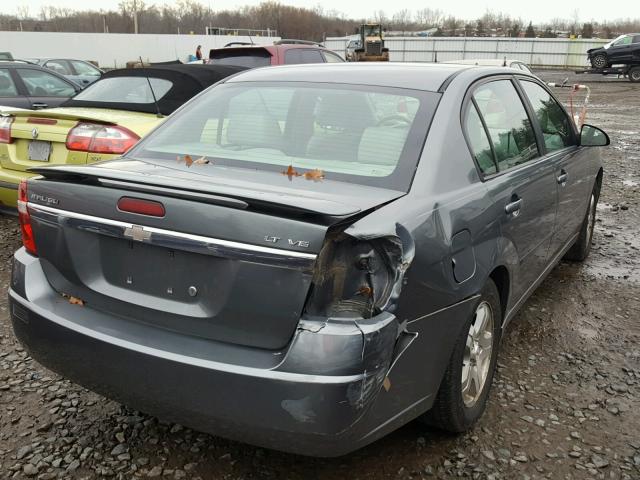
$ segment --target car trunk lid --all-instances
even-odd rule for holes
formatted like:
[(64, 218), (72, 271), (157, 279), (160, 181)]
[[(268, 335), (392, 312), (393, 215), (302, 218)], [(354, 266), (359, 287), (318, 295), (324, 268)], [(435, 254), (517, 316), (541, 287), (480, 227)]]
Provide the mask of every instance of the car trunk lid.
[[(369, 187), (356, 187), (360, 194), (357, 203), (347, 203), (345, 190), (334, 186), (334, 193), (321, 198), (291, 191), (281, 194), (265, 191), (264, 185), (247, 182), (240, 188), (196, 181), (197, 174), (185, 175), (173, 179), (173, 185), (158, 185), (161, 175), (129, 174), (128, 179), (118, 178), (118, 168), (91, 167), (38, 169), (50, 178), (29, 182), (29, 202), (38, 252), (48, 281), (59, 293), (81, 298), (88, 307), (188, 335), (268, 349), (277, 349), (286, 345), (296, 328), (310, 288), (315, 261), (329, 226), (399, 197), (404, 193)], [(165, 213), (162, 218), (122, 211), (117, 206), (122, 196), (162, 203)]]

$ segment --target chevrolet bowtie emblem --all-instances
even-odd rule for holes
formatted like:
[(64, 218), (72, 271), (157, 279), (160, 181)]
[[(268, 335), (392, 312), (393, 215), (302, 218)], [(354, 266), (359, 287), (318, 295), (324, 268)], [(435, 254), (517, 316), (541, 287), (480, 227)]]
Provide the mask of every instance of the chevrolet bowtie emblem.
[(134, 225), (131, 227), (127, 227), (124, 232), (124, 236), (130, 238), (135, 241), (139, 241), (140, 242), (148, 240), (151, 238), (151, 232), (146, 231), (143, 226)]

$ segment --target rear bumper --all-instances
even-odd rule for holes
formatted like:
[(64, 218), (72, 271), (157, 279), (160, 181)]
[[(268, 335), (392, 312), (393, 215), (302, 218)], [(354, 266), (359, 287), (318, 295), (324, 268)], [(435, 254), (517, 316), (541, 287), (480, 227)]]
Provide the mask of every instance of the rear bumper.
[(284, 351), (264, 351), (188, 337), (107, 315), (89, 308), (72, 305), (51, 289), (43, 273), (39, 260), (20, 249), (15, 255), (10, 293), (10, 312), (15, 334), (34, 358), (47, 367), (88, 388), (139, 410), (200, 430), (236, 440), (289, 452), (318, 456), (337, 456), (356, 449), (377, 438), (367, 435), (373, 427), (370, 422), (363, 420), (378, 396), (391, 361), (398, 332), (397, 322), (392, 315), (385, 314), (362, 323), (303, 321)]

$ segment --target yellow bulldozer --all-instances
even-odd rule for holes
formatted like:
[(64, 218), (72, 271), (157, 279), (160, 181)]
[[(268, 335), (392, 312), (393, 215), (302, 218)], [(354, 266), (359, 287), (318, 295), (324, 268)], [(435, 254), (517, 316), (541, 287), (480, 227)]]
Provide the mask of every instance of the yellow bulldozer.
[(359, 28), (359, 40), (353, 40), (348, 44), (345, 56), (347, 61), (359, 62), (364, 61), (389, 61), (389, 49), (384, 47), (383, 30), (381, 24), (362, 24)]

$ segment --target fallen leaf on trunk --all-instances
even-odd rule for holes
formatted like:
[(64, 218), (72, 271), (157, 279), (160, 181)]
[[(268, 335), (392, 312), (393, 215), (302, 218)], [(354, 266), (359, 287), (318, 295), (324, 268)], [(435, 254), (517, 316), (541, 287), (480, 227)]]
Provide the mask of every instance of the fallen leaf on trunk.
[(84, 302), (82, 299), (72, 296), (69, 295), (65, 293), (61, 293), (61, 296), (66, 299), (67, 299), (70, 304), (84, 306)]
[(198, 165), (203, 165), (208, 164), (211, 162), (204, 156), (201, 157), (193, 161), (193, 164)]
[(324, 173), (322, 170), (318, 169), (314, 169), (312, 170), (304, 173), (304, 175), (305, 179), (310, 180), (316, 182), (320, 181), (324, 179)]
[(285, 171), (281, 172), (282, 174), (287, 176), (291, 182), (293, 177), (297, 177), (302, 175), (300, 173), (296, 171), (292, 165), (289, 165), (287, 169)]
[(187, 154), (182, 157), (182, 159), (178, 154), (177, 158), (177, 162), (180, 163), (185, 163), (186, 167), (190, 167), (194, 162), (191, 156)]
[(76, 297), (72, 296), (70, 296), (68, 300), (70, 304), (75, 305), (84, 306), (84, 301)]

